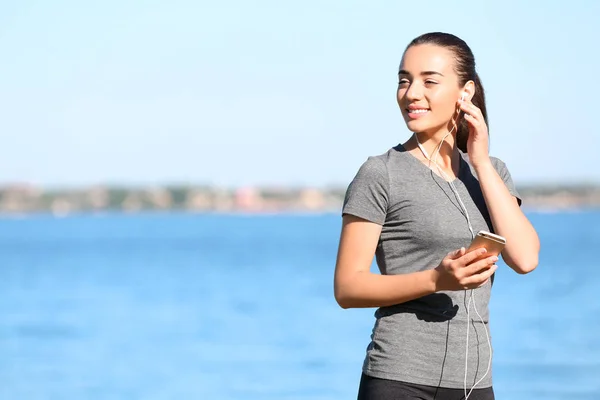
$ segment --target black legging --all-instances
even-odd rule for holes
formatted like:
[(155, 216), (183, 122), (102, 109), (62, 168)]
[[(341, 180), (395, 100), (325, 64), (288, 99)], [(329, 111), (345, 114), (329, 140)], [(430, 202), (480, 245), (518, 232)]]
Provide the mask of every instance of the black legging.
[[(460, 389), (440, 388), (432, 386), (421, 385), (371, 377), (364, 374), (362, 374), (359, 387), (358, 400), (464, 400), (464, 389)], [(477, 388), (472, 391), (467, 400), (495, 400), (493, 388)], [(471, 388), (467, 388), (468, 393)]]

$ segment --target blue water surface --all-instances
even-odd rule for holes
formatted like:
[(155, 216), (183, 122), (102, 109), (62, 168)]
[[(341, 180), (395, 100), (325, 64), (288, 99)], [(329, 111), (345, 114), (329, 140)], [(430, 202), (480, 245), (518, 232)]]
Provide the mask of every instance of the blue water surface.
[[(338, 215), (272, 215), (117, 214), (71, 216), (60, 219), (45, 215), (0, 219), (0, 399), (63, 399), (355, 399), (362, 362), (374, 320), (373, 309), (340, 310), (333, 297), (333, 273), (341, 220)], [(528, 214), (543, 240), (540, 264), (534, 273), (521, 277), (500, 261), (492, 296), (491, 323), (494, 347), (494, 384), (497, 399), (600, 399), (600, 265), (597, 254), (600, 247), (600, 211)]]

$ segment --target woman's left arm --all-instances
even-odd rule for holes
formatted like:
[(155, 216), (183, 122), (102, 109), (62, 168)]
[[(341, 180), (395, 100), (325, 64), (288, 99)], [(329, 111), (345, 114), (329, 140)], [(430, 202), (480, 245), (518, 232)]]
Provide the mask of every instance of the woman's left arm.
[(509, 191), (503, 180), (492, 163), (488, 153), (489, 143), (487, 126), (480, 110), (470, 102), (460, 102), (460, 107), (465, 113), (465, 118), (469, 124), (469, 136), (467, 147), (470, 161), (473, 166), (478, 177), (483, 194), (495, 232), (508, 240), (502, 255), (503, 259), (507, 265), (520, 274), (525, 274), (531, 272), (537, 267), (540, 248), (540, 241), (534, 228), (522, 211), (517, 200)]
[(529, 273), (537, 267), (540, 244), (537, 233), (519, 206), (517, 199), (510, 193), (504, 182), (490, 161), (474, 166), (492, 222), (495, 232), (508, 240), (502, 254), (503, 260), (515, 271), (522, 274)]

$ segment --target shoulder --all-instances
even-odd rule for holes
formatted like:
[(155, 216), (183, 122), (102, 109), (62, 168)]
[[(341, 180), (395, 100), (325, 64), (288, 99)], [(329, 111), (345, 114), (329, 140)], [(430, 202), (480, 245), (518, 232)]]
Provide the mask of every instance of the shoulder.
[(381, 154), (377, 155), (369, 155), (360, 167), (361, 170), (370, 172), (379, 173), (387, 172), (388, 165), (387, 160), (385, 154)]
[(499, 169), (506, 168), (506, 166), (505, 162), (501, 159), (497, 157), (493, 156), (490, 156), (490, 161), (491, 159), (492, 164), (497, 170)]
[(373, 188), (378, 188), (377, 192), (387, 193), (389, 186), (389, 177), (388, 168), (385, 155), (382, 154), (378, 155), (369, 155), (360, 166), (349, 186), (349, 193), (364, 190), (373, 191)]
[(406, 155), (401, 145), (390, 148), (381, 154), (370, 155), (363, 161), (351, 182), (350, 186), (355, 189), (360, 188), (372, 188), (377, 187), (379, 192), (389, 192), (391, 177), (397, 169), (399, 165), (403, 164)]
[(388, 150), (386, 153), (368, 156), (362, 164), (355, 176), (350, 183), (347, 189), (342, 210), (342, 214), (351, 214), (375, 223), (382, 225), (385, 221), (390, 195), (389, 191), (390, 187), (390, 176), (388, 172), (388, 168), (390, 161), (390, 155)]
[(500, 158), (491, 156), (490, 159), (497, 173), (501, 176), (504, 181), (510, 181), (512, 180), (511, 175), (507, 166), (505, 162), (501, 159)]
[[(490, 160), (494, 168), (505, 184), (511, 194), (516, 197), (520, 205), (522, 201), (514, 182), (510, 173), (504, 161), (498, 157), (490, 156)], [(463, 157), (469, 164), (468, 164), (474, 176), (477, 176), (472, 165), (469, 161), (467, 153), (462, 153)]]
[(372, 155), (367, 156), (366, 160), (361, 164), (359, 169), (359, 173), (372, 175), (384, 177), (388, 177), (388, 173), (391, 164), (397, 163), (398, 153), (397, 147), (395, 147), (388, 150), (383, 153)]
[[(498, 173), (501, 174), (508, 170), (505, 163), (501, 158), (493, 156), (490, 156), (490, 160), (492, 164)], [(473, 168), (471, 163), (469, 157), (468, 153), (465, 153), (461, 151), (462, 158), (468, 163), (472, 170), (472, 168)]]
[(361, 166), (361, 169), (368, 171), (383, 173), (383, 172), (387, 173), (391, 169), (398, 165), (406, 162), (408, 153), (406, 151), (401, 145), (393, 147), (382, 153), (375, 155), (369, 155)]

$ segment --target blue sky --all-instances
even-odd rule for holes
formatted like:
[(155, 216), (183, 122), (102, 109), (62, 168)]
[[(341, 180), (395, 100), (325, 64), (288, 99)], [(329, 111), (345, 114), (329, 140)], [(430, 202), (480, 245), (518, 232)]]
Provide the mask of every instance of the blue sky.
[(600, 91), (598, 39), (600, 35), (600, 1), (532, 1), (528, 2), (434, 1), (423, 3), (392, 1), (217, 1), (95, 1), (23, 1), (0, 4), (0, 86), (1, 184), (24, 182), (45, 186), (124, 184), (204, 183), (227, 186), (256, 185), (346, 185), (367, 156), (381, 153), (410, 136), (395, 103), (396, 75), (402, 52), (409, 40), (427, 31), (447, 31), (464, 38), (474, 51), (488, 100), (492, 154), (504, 159), (518, 184), (541, 182), (600, 182), (600, 133), (597, 120)]

